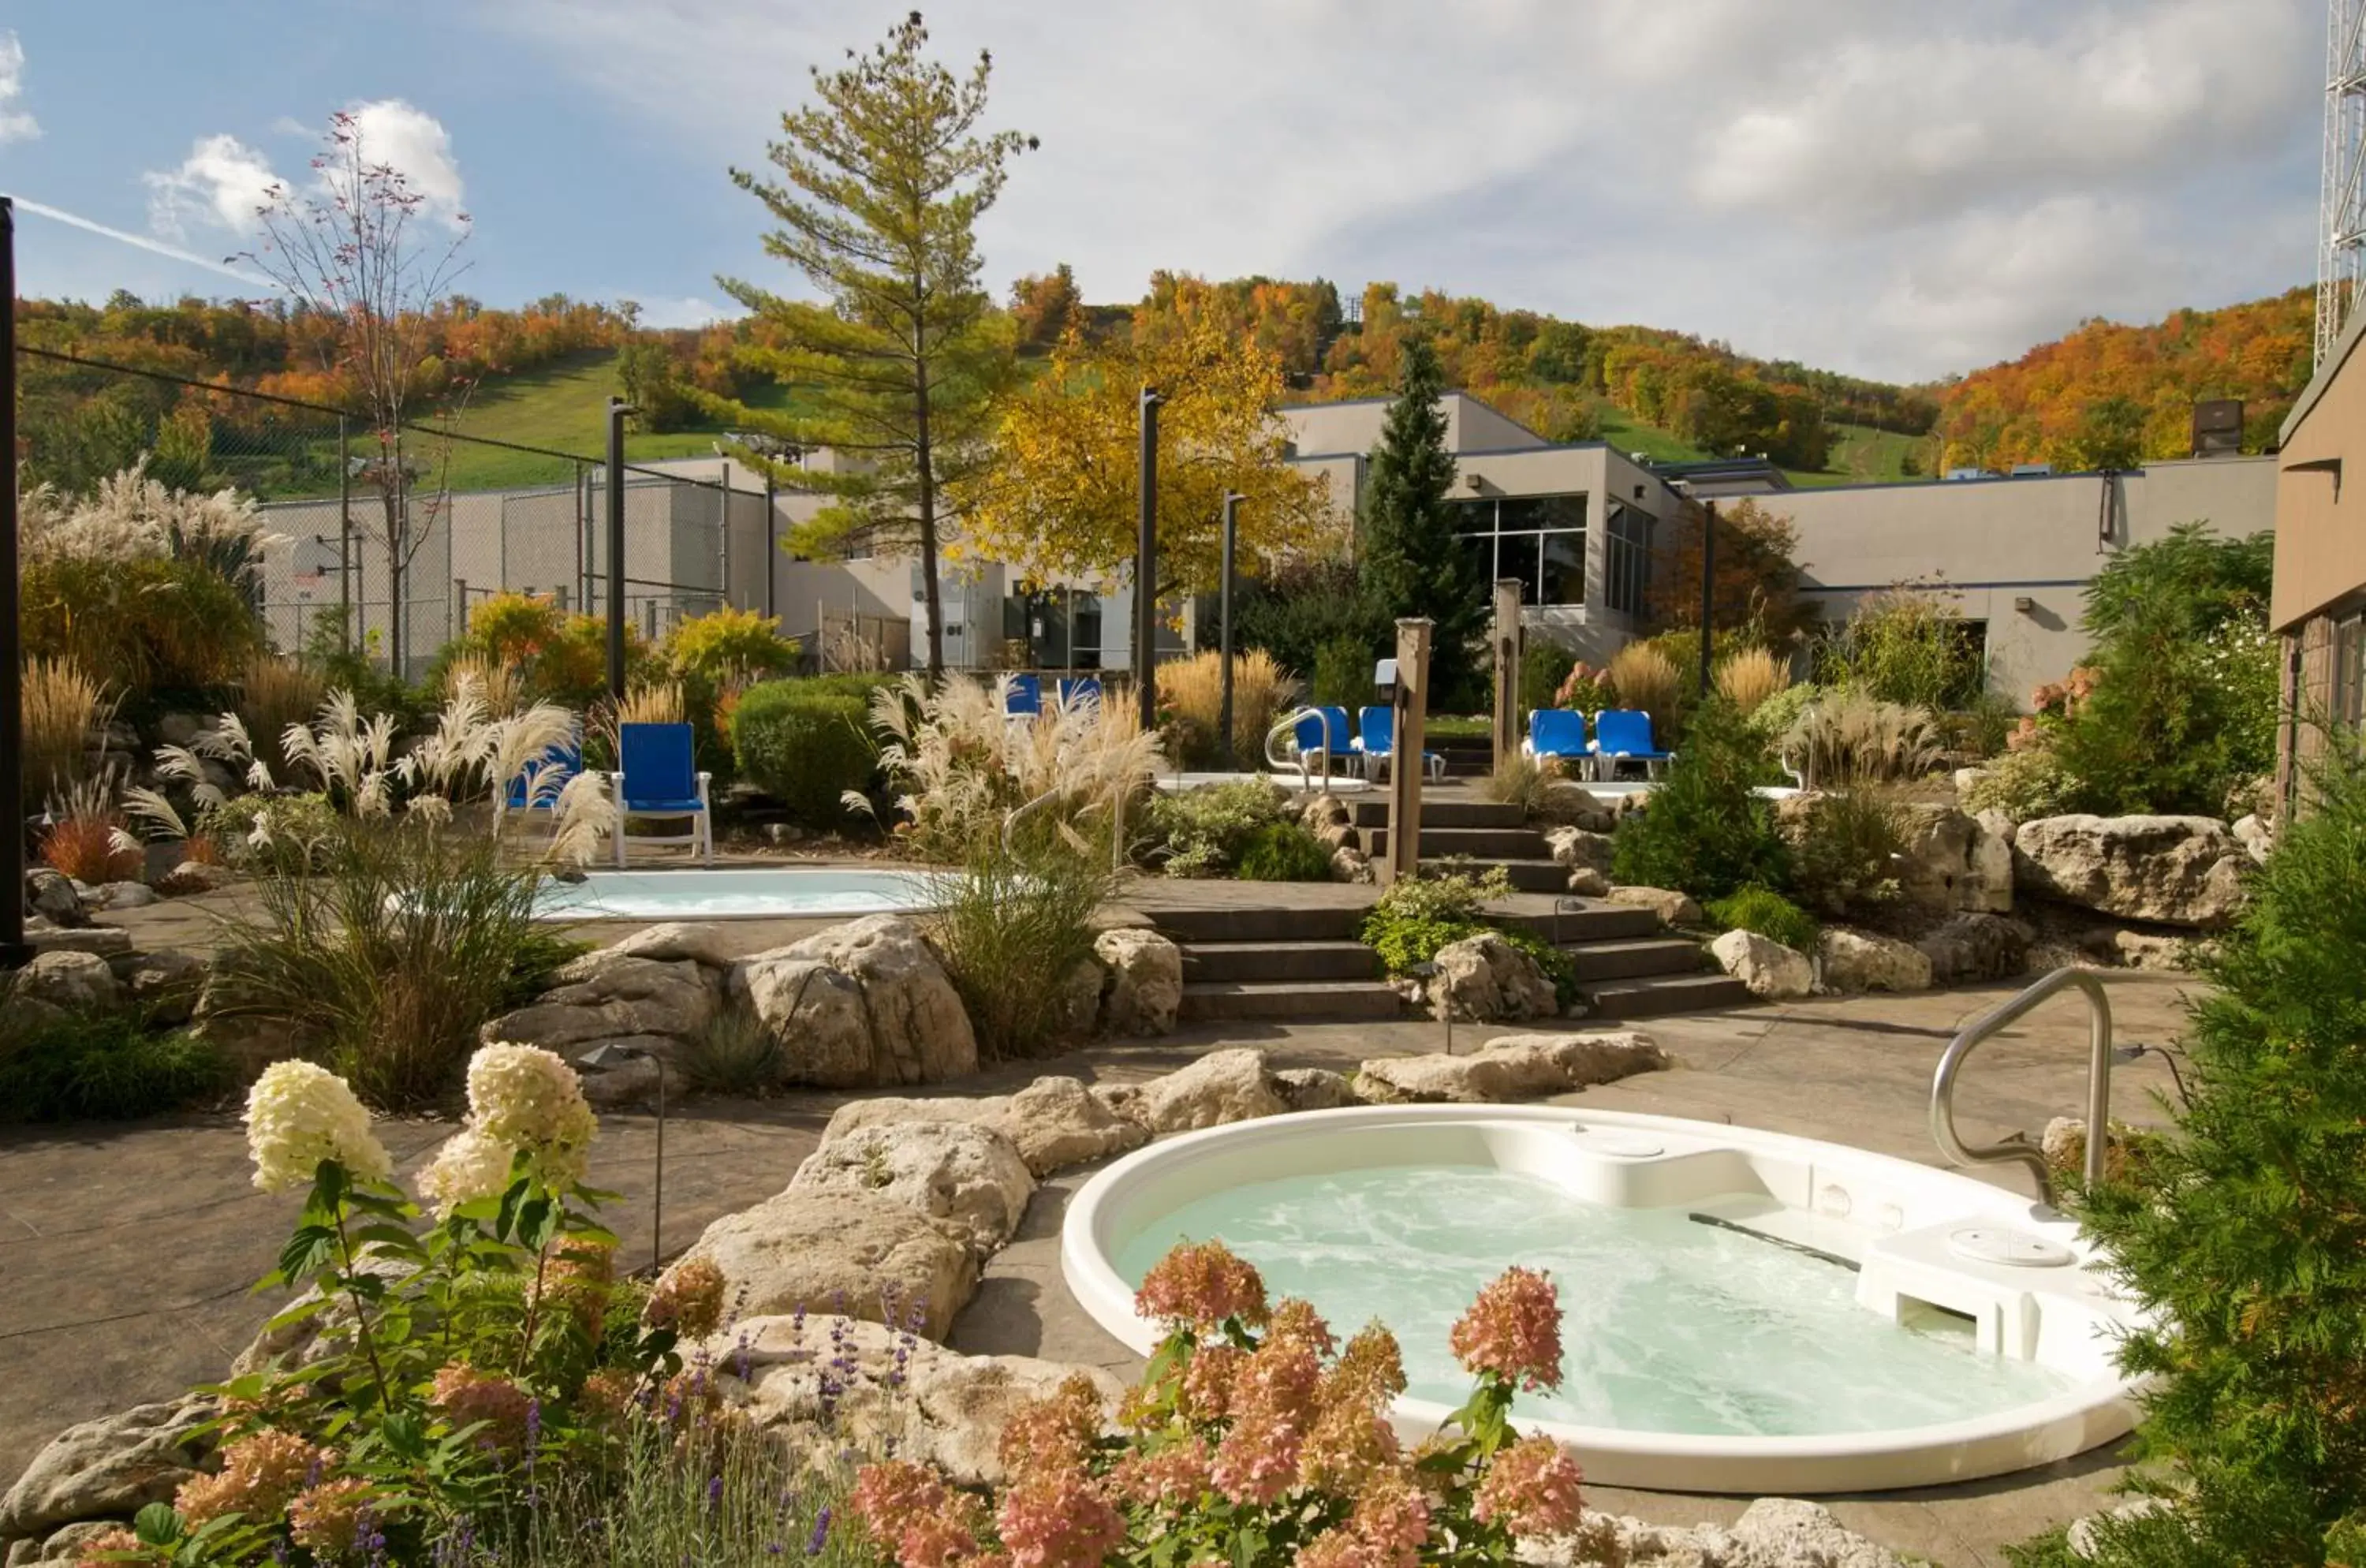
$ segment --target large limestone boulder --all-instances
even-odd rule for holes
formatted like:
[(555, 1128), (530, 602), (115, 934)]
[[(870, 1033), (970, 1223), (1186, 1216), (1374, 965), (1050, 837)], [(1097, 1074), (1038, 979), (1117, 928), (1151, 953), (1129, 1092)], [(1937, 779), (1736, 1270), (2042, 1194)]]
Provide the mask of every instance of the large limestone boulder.
[(2224, 823), (2214, 818), (2184, 816), (2099, 817), (2079, 814), (2034, 819), (2019, 825), (2012, 840), (2016, 885), (2022, 890), (2126, 919), (2190, 927), (2222, 925), (2240, 905), (2249, 857)]
[(873, 1098), (851, 1101), (834, 1113), (821, 1138), (823, 1146), (864, 1128), (907, 1122), (964, 1121), (993, 1130), (1011, 1141), (1031, 1174), (1041, 1179), (1065, 1168), (1126, 1152), (1149, 1141), (1145, 1125), (1119, 1116), (1080, 1081), (1071, 1077), (1046, 1076), (1011, 1095), (972, 1099)]
[(791, 1190), (751, 1208), (713, 1221), (683, 1258), (712, 1260), (727, 1278), (726, 1299), (738, 1315), (832, 1312), (876, 1322), (906, 1325), (931, 1339), (941, 1339), (976, 1286), (978, 1262), (963, 1230), (880, 1193)]
[(1979, 813), (1973, 818), (1976, 828), (1969, 852), (1969, 877), (1959, 886), (1956, 908), (1969, 912), (2001, 914), (2011, 912), (2015, 880), (2012, 850), (2018, 828), (2005, 813), (1992, 808)]
[(1814, 964), (1808, 955), (1758, 933), (1737, 929), (1721, 933), (1707, 948), (1725, 973), (1742, 981), (1753, 996), (1764, 1000), (1793, 1000), (1809, 995), (1814, 984)]
[(1484, 1103), (1532, 1099), (1566, 1092), (1670, 1066), (1670, 1057), (1647, 1036), (1634, 1031), (1599, 1033), (1515, 1035), (1492, 1039), (1471, 1055), (1428, 1055), (1369, 1060), (1362, 1064), (1353, 1087), (1361, 1099), (1380, 1104), (1426, 1102)]
[(759, 1427), (797, 1437), (829, 1427), (837, 1438), (865, 1451), (894, 1451), (897, 1457), (937, 1466), (957, 1485), (999, 1486), (1009, 1479), (997, 1455), (1002, 1430), (1026, 1404), (1054, 1393), (1068, 1378), (1080, 1375), (1092, 1383), (1111, 1422), (1125, 1388), (1115, 1376), (1101, 1368), (1013, 1356), (972, 1357), (907, 1338), (873, 1323), (824, 1314), (799, 1320), (779, 1315), (746, 1319), (704, 1347), (727, 1396)]
[(159, 1025), (175, 1026), (190, 1021), (210, 970), (207, 960), (196, 954), (171, 949), (142, 953), (134, 958), (123, 980), (131, 1000), (148, 1010), (150, 1017)]
[(712, 923), (662, 922), (634, 932), (605, 950), (616, 955), (668, 963), (688, 960), (711, 968), (727, 969), (737, 955), (723, 928)]
[(531, 1044), (567, 1054), (602, 1039), (653, 1035), (685, 1041), (709, 1027), (722, 1001), (721, 985), (717, 976), (689, 959), (665, 961), (607, 948), (582, 954), (556, 972), (554, 986), (531, 1005), (487, 1021), (479, 1031), (483, 1041)]
[(1017, 1230), (1036, 1184), (1014, 1145), (992, 1129), (962, 1122), (910, 1122), (865, 1127), (823, 1145), (803, 1162), (789, 1185), (789, 1191), (867, 1193), (898, 1201), (958, 1228), (981, 1257), (999, 1247)]
[(67, 952), (86, 953), (103, 957), (118, 957), (130, 953), (134, 947), (131, 932), (120, 927), (90, 925), (76, 927), (61, 926), (38, 917), (26, 922), (26, 942), (39, 953)]
[(111, 1008), (122, 1001), (122, 987), (106, 958), (85, 952), (41, 950), (14, 978), (13, 994), (19, 998), (44, 1003), (71, 1011), (95, 1011)]
[(1845, 994), (1871, 991), (1910, 992), (1929, 989), (1932, 979), (1932, 961), (1916, 947), (1902, 941), (1847, 928), (1833, 927), (1823, 930), (1819, 942), (1823, 981), (1829, 989)]
[(1613, 886), (1606, 896), (1612, 902), (1651, 908), (1658, 915), (1662, 924), (1670, 926), (1698, 926), (1703, 919), (1701, 908), (1694, 899), (1680, 891), (1639, 886)]
[(1607, 835), (1615, 829), (1620, 814), (1617, 808), (1572, 781), (1561, 781), (1554, 785), (1548, 794), (1541, 814), (1549, 818), (1589, 832)]
[(1910, 901), (1927, 908), (2004, 912), (2011, 908), (2011, 822), (1999, 812), (1975, 818), (1947, 803), (1915, 802), (1902, 807), (1906, 829), (1899, 878), (1900, 892)]
[(978, 1065), (975, 1032), (948, 975), (915, 925), (900, 917), (882, 915), (858, 919), (737, 963), (729, 971), (728, 988), (733, 998), (749, 1004), (783, 1046), (789, 1080), (831, 1087), (862, 1087), (933, 1082), (975, 1072)]
[(1960, 913), (1921, 939), (1915, 945), (1930, 964), (1932, 984), (1945, 985), (2011, 977), (2026, 972), (2034, 933), (2020, 922), (1993, 913)]
[(1131, 1038), (1163, 1035), (1174, 1029), (1181, 999), (1183, 982), (1181, 951), (1171, 940), (1145, 927), (1121, 927), (1103, 931), (1095, 939), (1094, 951), (1109, 976), (1103, 1000), (1101, 1020), (1104, 1032), (1115, 1037)]
[(1211, 1052), (1183, 1068), (1144, 1083), (1102, 1091), (1098, 1097), (1116, 1113), (1157, 1134), (1185, 1132), (1282, 1113), (1291, 1109), (1259, 1049), (1235, 1048)]
[(0, 1501), (0, 1540), (42, 1537), (66, 1524), (87, 1519), (127, 1518), (150, 1503), (169, 1501), (179, 1485), (195, 1475), (214, 1441), (197, 1430), (218, 1414), (210, 1400), (193, 1395), (175, 1402), (147, 1404), (71, 1427), (41, 1450)]
[(1828, 1510), (1816, 1504), (1796, 1499), (1763, 1498), (1753, 1502), (1732, 1526), (1722, 1531), (1703, 1530), (1703, 1536), (1723, 1535), (1731, 1546), (1719, 1560), (1736, 1566), (1763, 1564), (1775, 1568), (1904, 1568), (1899, 1559), (1884, 1548), (1842, 1526)]
[(1434, 955), (1436, 973), (1425, 981), (1426, 998), (1434, 1017), (1483, 1022), (1514, 1021), (1558, 1016), (1560, 1009), (1556, 989), (1532, 957), (1495, 931), (1483, 931), (1443, 946)]
[(1351, 1081), (1343, 1075), (1324, 1067), (1281, 1069), (1272, 1075), (1276, 1090), (1290, 1111), (1303, 1111), (1342, 1108), (1358, 1103)]
[(1607, 875), (1611, 869), (1615, 841), (1613, 833), (1572, 825), (1551, 829), (1545, 835), (1553, 858), (1559, 863), (1569, 867), (1589, 869)]
[(2232, 824), (2231, 832), (2236, 840), (2255, 863), (2263, 863), (2273, 846), (2274, 827), (2254, 812), (2239, 818)]
[(57, 871), (39, 866), (25, 873), (26, 910), (28, 915), (40, 917), (62, 928), (86, 927), (90, 922), (82, 899), (72, 880)]

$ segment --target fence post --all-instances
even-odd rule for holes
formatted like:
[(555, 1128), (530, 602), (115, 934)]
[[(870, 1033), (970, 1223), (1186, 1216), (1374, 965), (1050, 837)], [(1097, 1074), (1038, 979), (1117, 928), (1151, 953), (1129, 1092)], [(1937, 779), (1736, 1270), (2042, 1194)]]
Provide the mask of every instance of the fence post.
[(1390, 786), (1387, 801), (1387, 853), (1376, 870), (1383, 886), (1418, 877), (1420, 863), (1420, 822), (1425, 775), (1425, 725), (1432, 621), (1425, 619), (1405, 619), (1396, 622), (1398, 677), (1394, 696), (1392, 748), (1388, 764)]
[(33, 956), (24, 933), (26, 814), (22, 794), (22, 688), (16, 412), (14, 214), (11, 199), (0, 195), (0, 468), (5, 468), (5, 482), (0, 482), (0, 969), (22, 968)]
[(1521, 581), (1514, 578), (1497, 581), (1493, 595), (1495, 690), (1493, 732), (1493, 771), (1500, 776), (1510, 758), (1517, 753), (1519, 739), (1519, 709), (1524, 647), (1520, 613)]

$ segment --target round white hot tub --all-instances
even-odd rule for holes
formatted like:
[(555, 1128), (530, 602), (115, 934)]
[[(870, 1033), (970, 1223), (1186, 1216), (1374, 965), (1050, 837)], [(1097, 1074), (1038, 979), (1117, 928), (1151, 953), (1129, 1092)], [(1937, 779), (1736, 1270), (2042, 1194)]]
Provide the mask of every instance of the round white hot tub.
[(1307, 1296), (1343, 1334), (1378, 1317), (1401, 1341), (1409, 1383), (1395, 1417), (1409, 1441), (1434, 1430), (1470, 1387), (1447, 1349), (1447, 1331), (1487, 1280), (1513, 1263), (1548, 1269), (1560, 1290), (1565, 1378), (1559, 1392), (1520, 1396), (1515, 1418), (1567, 1444), (1596, 1483), (1662, 1489), (1788, 1495), (1914, 1487), (1995, 1475), (2068, 1457), (2128, 1432), (2135, 1411), (2112, 1352), (2131, 1309), (2107, 1289), (2074, 1224), (2028, 1200), (1968, 1178), (1833, 1144), (1692, 1121), (1566, 1108), (1431, 1105), (1301, 1113), (1214, 1128), (1145, 1147), (1094, 1177), (1067, 1210), (1061, 1251), (1067, 1285), (1093, 1318), (1139, 1353), (1154, 1349), (1160, 1333), (1132, 1308), (1142, 1273), (1178, 1240), (1220, 1239), (1260, 1268), (1273, 1294)]

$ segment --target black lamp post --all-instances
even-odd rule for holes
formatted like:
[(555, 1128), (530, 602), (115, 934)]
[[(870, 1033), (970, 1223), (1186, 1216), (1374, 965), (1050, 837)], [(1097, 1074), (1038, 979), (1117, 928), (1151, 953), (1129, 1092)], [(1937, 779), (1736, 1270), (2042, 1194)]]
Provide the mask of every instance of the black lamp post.
[(625, 584), (625, 508), (624, 490), (624, 444), (625, 417), (639, 411), (620, 398), (612, 396), (608, 404), (606, 468), (607, 611), (607, 681), (611, 701), (621, 706), (626, 694)]
[(648, 1049), (612, 1040), (585, 1052), (578, 1059), (579, 1065), (601, 1071), (624, 1061), (643, 1060), (652, 1063), (657, 1074), (657, 1122), (652, 1224), (652, 1280), (662, 1269), (662, 1180), (667, 1106), (665, 1087), (666, 1065), (662, 1057)]
[(1155, 581), (1156, 548), (1157, 413), (1162, 396), (1156, 389), (1144, 385), (1140, 395), (1139, 515), (1134, 581), (1136, 677), (1140, 722), (1144, 731), (1155, 730), (1157, 721), (1155, 649), (1157, 621)]
[(1715, 535), (1718, 519), (1714, 500), (1704, 502), (1703, 534), (1702, 601), (1698, 680), (1700, 695), (1705, 700), (1710, 692), (1712, 681), (1711, 664), (1713, 631)]
[(1237, 765), (1234, 737), (1234, 689), (1233, 624), (1238, 506), (1245, 498), (1238, 492), (1228, 492), (1222, 499), (1222, 517), (1220, 603), (1221, 684), (1220, 722), (1222, 753), (1227, 772)]
[(5, 478), (0, 478), (0, 969), (20, 968), (33, 955), (25, 940), (25, 815), (22, 786), (21, 639), (17, 471), (14, 228), (12, 201), (0, 196), (0, 467), (5, 467)]

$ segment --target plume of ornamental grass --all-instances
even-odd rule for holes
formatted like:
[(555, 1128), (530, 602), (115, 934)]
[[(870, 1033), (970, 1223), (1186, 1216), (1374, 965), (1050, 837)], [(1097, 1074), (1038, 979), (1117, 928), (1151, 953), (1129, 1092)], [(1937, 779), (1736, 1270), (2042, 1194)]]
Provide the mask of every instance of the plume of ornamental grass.
[(490, 714), (497, 718), (515, 714), (527, 705), (527, 693), (517, 665), (479, 653), (467, 653), (456, 659), (448, 668), (445, 676), (446, 697), (456, 694), (464, 683), (473, 682)]
[(1763, 647), (1751, 647), (1736, 651), (1716, 663), (1713, 676), (1715, 687), (1746, 717), (1770, 698), (1788, 687), (1791, 682), (1789, 664)]
[(554, 832), (546, 854), (554, 863), (582, 865), (596, 858), (603, 841), (618, 830), (618, 818), (606, 773), (585, 770), (575, 774), (559, 788), (554, 801)]
[(1623, 707), (1666, 716), (1673, 711), (1681, 678), (1677, 666), (1664, 652), (1649, 643), (1628, 643), (1615, 655), (1603, 676)]
[(1786, 761), (1813, 787), (1886, 783), (1920, 778), (1935, 766), (1944, 750), (1944, 737), (1929, 710), (1879, 700), (1858, 691), (1845, 689), (1830, 694), (1804, 711), (1783, 738), (1782, 750)]
[(354, 693), (341, 689), (331, 692), (312, 726), (290, 725), (281, 736), (280, 748), (292, 770), (310, 773), (321, 790), (357, 817), (386, 816), (392, 810), (392, 756), (397, 729), (392, 716), (382, 713), (364, 718)]
[(262, 737), (270, 751), (260, 759), (274, 766), (284, 767), (287, 759), (276, 753), (276, 740), (290, 725), (301, 723), (319, 711), (326, 694), (321, 676), (294, 660), (264, 654), (251, 660), (241, 680), (237, 713), (244, 734)]
[[(243, 775), (251, 789), (266, 792), (276, 788), (269, 766), (255, 757), (250, 734), (239, 714), (220, 714), (215, 728), (200, 731), (190, 746), (163, 745), (154, 751), (154, 772), (160, 782), (187, 789), (199, 822), (228, 801), (227, 794), (210, 780), (202, 763), (215, 761)], [(162, 791), (145, 786), (131, 786), (121, 792), (126, 814), (158, 838), (195, 842), (201, 837)]]
[(35, 657), (25, 664), (21, 686), (22, 746), (21, 778), (26, 800), (39, 800), (78, 784), (87, 775), (91, 733), (110, 722), (116, 710), (104, 683), (87, 673), (73, 659)]
[(41, 838), (39, 852), (43, 863), (64, 874), (84, 883), (98, 884), (136, 878), (145, 864), (142, 847), (126, 829), (125, 819), (114, 804), (108, 777), (101, 776), (79, 781), (51, 797), (49, 810), (52, 820)]
[[(1159, 695), (1170, 716), (1176, 749), (1186, 762), (1215, 760), (1221, 753), (1222, 655), (1211, 649), (1189, 659), (1159, 668)], [(1233, 743), (1235, 757), (1251, 758), (1260, 754), (1267, 732), (1294, 692), (1297, 684), (1266, 649), (1253, 649), (1234, 655), (1234, 701)]]
[(687, 711), (682, 686), (676, 682), (631, 683), (620, 702), (605, 702), (598, 705), (595, 730), (612, 757), (621, 757), (621, 729), (626, 724), (677, 724), (684, 722)]

